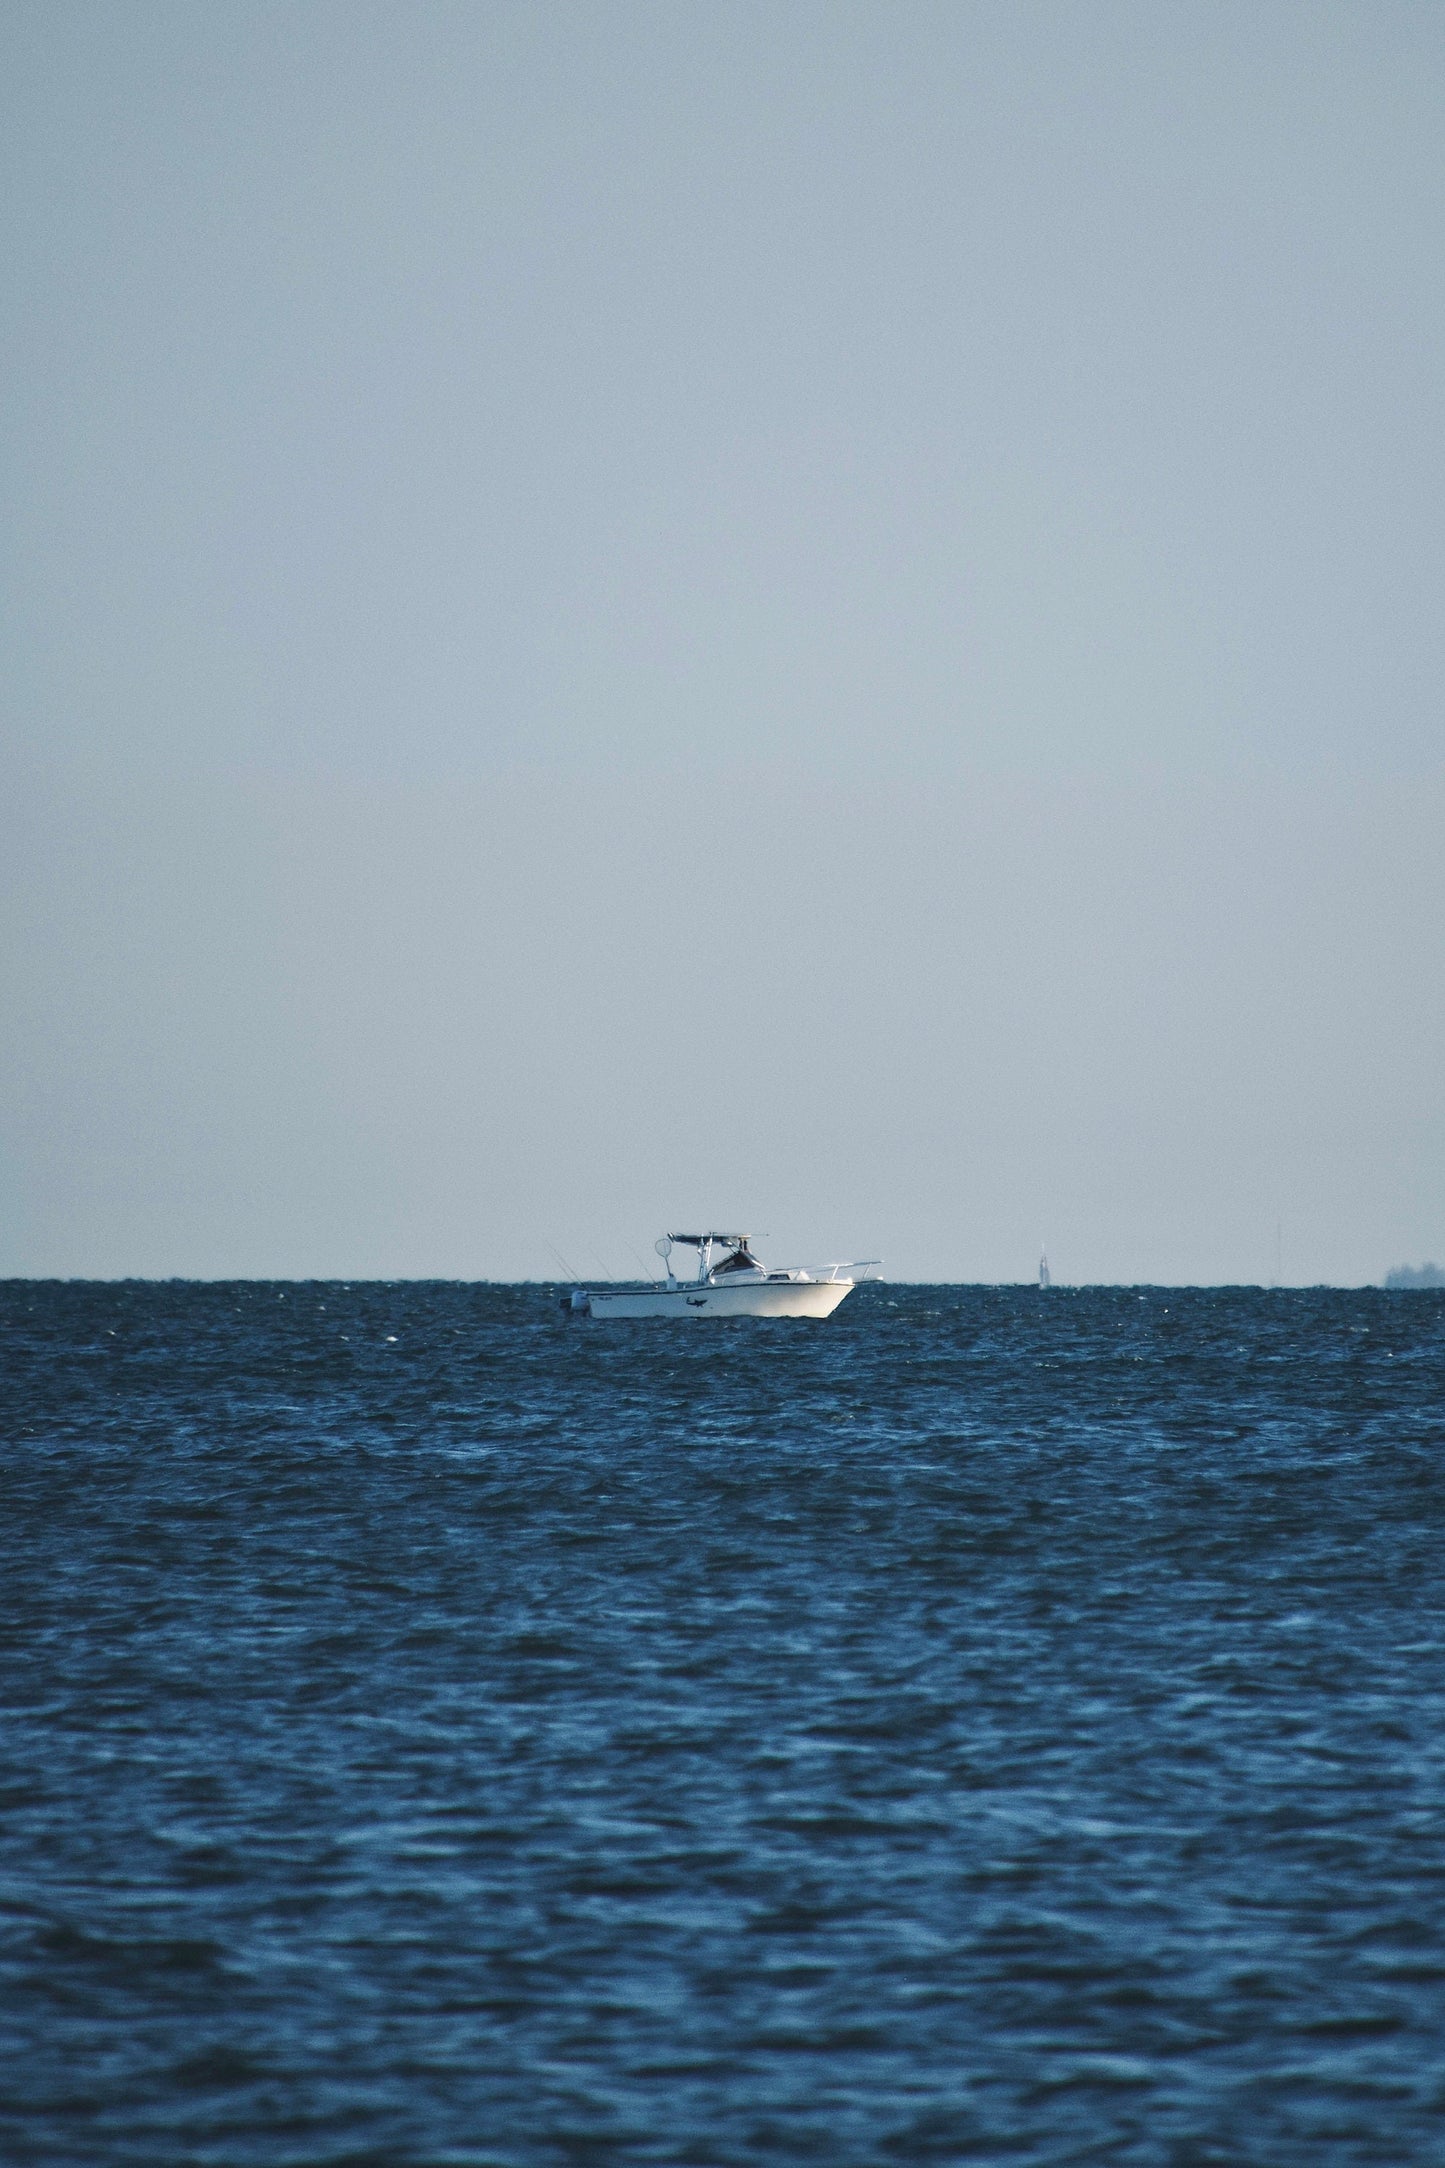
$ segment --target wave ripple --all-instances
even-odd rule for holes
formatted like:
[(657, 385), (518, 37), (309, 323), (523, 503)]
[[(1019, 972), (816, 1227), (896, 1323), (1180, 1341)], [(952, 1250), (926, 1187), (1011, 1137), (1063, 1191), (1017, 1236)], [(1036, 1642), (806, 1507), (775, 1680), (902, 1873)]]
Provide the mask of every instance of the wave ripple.
[(604, 1327), (565, 1323), (543, 1289), (451, 1285), (7, 1284), (1, 1288), (0, 2153), (12, 2161), (185, 2168), (812, 2162), (1409, 2164), (1445, 2158), (1445, 1577), (1445, 1297), (1434, 1294), (862, 1289), (828, 1326)]

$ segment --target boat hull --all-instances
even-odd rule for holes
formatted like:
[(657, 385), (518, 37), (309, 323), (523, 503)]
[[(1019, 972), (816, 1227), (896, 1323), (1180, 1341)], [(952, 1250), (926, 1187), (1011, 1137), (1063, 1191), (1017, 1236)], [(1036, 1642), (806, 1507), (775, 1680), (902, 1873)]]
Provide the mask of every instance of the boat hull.
[(748, 1317), (779, 1318), (826, 1318), (837, 1308), (855, 1285), (851, 1280), (757, 1282), (732, 1286), (697, 1282), (673, 1289), (593, 1290), (587, 1295), (585, 1307), (591, 1318), (608, 1320), (670, 1318), (722, 1319)]

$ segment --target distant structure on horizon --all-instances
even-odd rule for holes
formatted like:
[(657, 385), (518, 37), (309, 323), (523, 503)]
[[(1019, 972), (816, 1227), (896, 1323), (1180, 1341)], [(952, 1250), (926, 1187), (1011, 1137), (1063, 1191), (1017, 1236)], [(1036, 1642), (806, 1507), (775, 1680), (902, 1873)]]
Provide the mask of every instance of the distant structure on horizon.
[(1048, 1289), (1051, 1284), (1051, 1276), (1046, 1254), (1042, 1254), (1039, 1265), (1038, 1282), (1040, 1289)]
[(1427, 1262), (1418, 1267), (1402, 1266), (1394, 1268), (1388, 1272), (1383, 1283), (1385, 1288), (1391, 1290), (1445, 1289), (1445, 1269), (1433, 1262)]

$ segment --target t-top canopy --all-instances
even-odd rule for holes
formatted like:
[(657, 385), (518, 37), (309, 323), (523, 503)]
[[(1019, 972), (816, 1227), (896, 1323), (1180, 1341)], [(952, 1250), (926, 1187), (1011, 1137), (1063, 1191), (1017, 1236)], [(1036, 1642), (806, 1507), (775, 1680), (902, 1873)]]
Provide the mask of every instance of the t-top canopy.
[(742, 1234), (713, 1233), (699, 1234), (669, 1233), (667, 1240), (698, 1248), (711, 1243), (723, 1244), (733, 1246), (746, 1246), (749, 1240), (749, 1236)]

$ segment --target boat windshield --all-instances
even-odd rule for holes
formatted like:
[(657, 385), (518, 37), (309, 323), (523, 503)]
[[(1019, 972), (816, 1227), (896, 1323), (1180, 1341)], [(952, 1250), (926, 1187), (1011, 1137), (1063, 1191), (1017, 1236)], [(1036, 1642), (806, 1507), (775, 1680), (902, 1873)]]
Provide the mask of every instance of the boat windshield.
[(745, 1245), (735, 1251), (713, 1270), (712, 1278), (718, 1278), (726, 1274), (748, 1271), (760, 1272), (762, 1269)]

